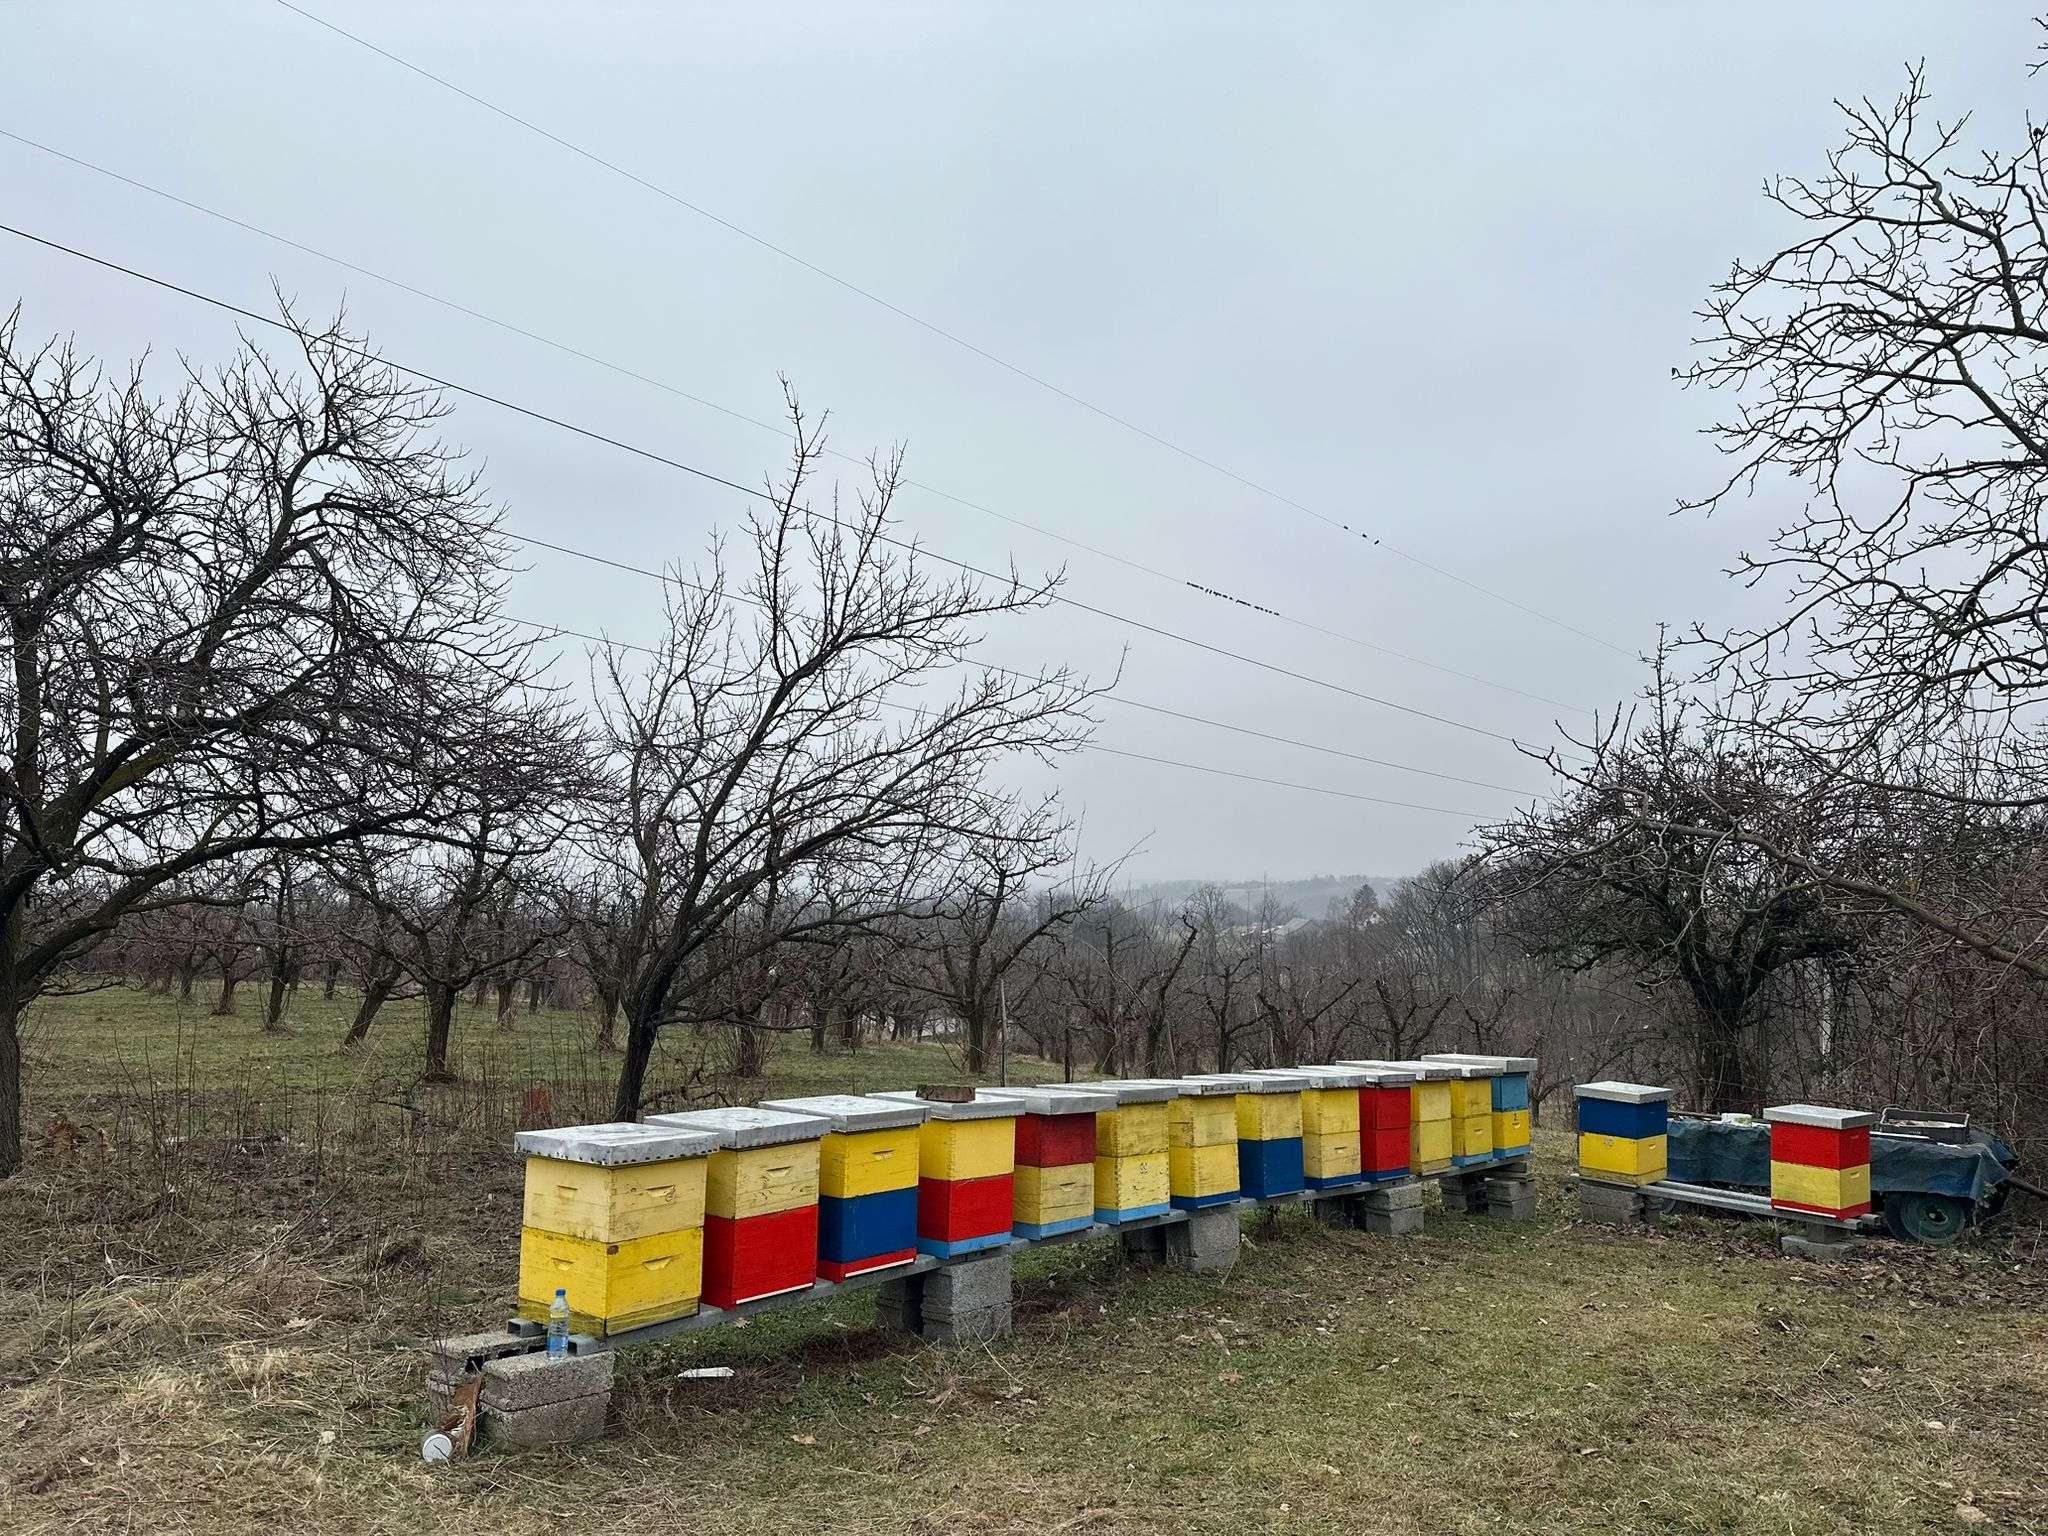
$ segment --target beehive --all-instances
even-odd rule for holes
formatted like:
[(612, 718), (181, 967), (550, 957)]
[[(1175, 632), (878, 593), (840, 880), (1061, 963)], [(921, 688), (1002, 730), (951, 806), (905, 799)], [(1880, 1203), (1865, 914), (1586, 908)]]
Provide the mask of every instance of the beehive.
[(1236, 1088), (1229, 1079), (1184, 1078), (1175, 1080), (1178, 1095), (1169, 1106), (1168, 1163), (1170, 1204), (1177, 1209), (1190, 1210), (1230, 1203), (1240, 1198)]
[(1493, 1161), (1495, 1154), (1492, 1131), (1493, 1084), (1500, 1074), (1498, 1069), (1488, 1065), (1464, 1063), (1446, 1063), (1455, 1074), (1450, 1083), (1452, 1134), (1452, 1162), (1454, 1167), (1471, 1167)]
[(1185, 1081), (1225, 1083), (1231, 1087), (1236, 1118), (1239, 1189), (1244, 1198), (1265, 1199), (1300, 1193), (1305, 1187), (1301, 1082), (1250, 1073), (1232, 1074), (1199, 1074)]
[(1411, 1099), (1416, 1073), (1402, 1068), (1358, 1061), (1344, 1061), (1337, 1064), (1365, 1073), (1367, 1081), (1358, 1089), (1362, 1177), (1369, 1182), (1385, 1182), (1409, 1176)]
[(1492, 1079), (1491, 1123), (1493, 1148), (1496, 1156), (1509, 1156), (1527, 1152), (1530, 1145), (1531, 1115), (1530, 1077), (1538, 1065), (1537, 1058), (1443, 1053), (1430, 1053), (1424, 1060), (1493, 1067), (1499, 1074)]
[(1769, 1124), (1771, 1141), (1771, 1202), (1774, 1208), (1815, 1214), (1849, 1222), (1871, 1210), (1870, 1128), (1876, 1121), (1875, 1114), (1806, 1104), (1793, 1104), (1764, 1108), (1763, 1119)]
[(1577, 1120), (1579, 1170), (1582, 1178), (1593, 1181), (1638, 1186), (1662, 1181), (1666, 1174), (1669, 1089), (1660, 1087), (1605, 1081), (1575, 1086), (1574, 1092)]
[(1388, 1060), (1365, 1063), (1413, 1072), (1416, 1080), (1410, 1087), (1409, 1171), (1417, 1175), (1442, 1172), (1453, 1166), (1454, 1142), (1451, 1084), (1458, 1074), (1449, 1064), (1424, 1060)]
[(1018, 1236), (1034, 1240), (1083, 1229), (1093, 1225), (1097, 1112), (1103, 1107), (1103, 1095), (1075, 1089), (1038, 1087), (986, 1089), (988, 1095), (1015, 1099), (1024, 1109), (1015, 1123), (1015, 1167), (1013, 1189), (1013, 1229)]
[(890, 1091), (879, 1098), (921, 1105), (928, 1114), (920, 1130), (917, 1243), (920, 1253), (946, 1258), (1004, 1246), (1011, 1242), (1014, 1215), (1016, 1127), (1025, 1110), (1018, 1099), (978, 1091), (973, 1099), (962, 1103), (927, 1101), (908, 1091)]
[(576, 1329), (602, 1335), (690, 1314), (700, 1305), (707, 1158), (717, 1143), (707, 1134), (614, 1123), (519, 1133), (514, 1146), (527, 1155), (518, 1307), (522, 1317), (545, 1319), (558, 1289), (564, 1289)]
[(1069, 1086), (1096, 1093), (1110, 1102), (1098, 1113), (1095, 1167), (1095, 1221), (1110, 1226), (1165, 1214), (1170, 1208), (1171, 1185), (1168, 1153), (1170, 1105), (1180, 1092), (1176, 1082), (1160, 1079), (1115, 1079), (1076, 1083)]
[(811, 1116), (748, 1106), (733, 1106), (649, 1117), (648, 1125), (709, 1132), (719, 1139), (708, 1164), (704, 1234), (704, 1301), (722, 1308), (810, 1287), (817, 1277), (820, 1143), (830, 1129), (830, 1122)]
[(1327, 1189), (1356, 1184), (1363, 1180), (1362, 1126), (1360, 1092), (1371, 1081), (1365, 1070), (1340, 1066), (1311, 1066), (1297, 1069), (1311, 1081), (1303, 1096), (1305, 1182), (1310, 1188)]
[(835, 1282), (909, 1262), (916, 1255), (919, 1128), (926, 1116), (922, 1106), (856, 1095), (823, 1095), (764, 1101), (761, 1108), (821, 1118), (831, 1126), (819, 1144), (818, 1277)]

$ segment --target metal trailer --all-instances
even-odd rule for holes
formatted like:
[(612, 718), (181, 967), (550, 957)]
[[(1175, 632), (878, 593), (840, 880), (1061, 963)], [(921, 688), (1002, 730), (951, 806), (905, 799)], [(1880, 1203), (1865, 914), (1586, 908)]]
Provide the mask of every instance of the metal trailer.
[[(1887, 1108), (1871, 1132), (1872, 1219), (1901, 1241), (1941, 1246), (1956, 1241), (1967, 1227), (1994, 1218), (2014, 1187), (2018, 1159), (2006, 1143), (1959, 1113)], [(1728, 1119), (1694, 1112), (1672, 1111), (1668, 1131), (1667, 1181), (1644, 1188), (1645, 1195), (1670, 1204), (1689, 1204), (1752, 1214), (1770, 1214), (1770, 1127), (1760, 1120)]]

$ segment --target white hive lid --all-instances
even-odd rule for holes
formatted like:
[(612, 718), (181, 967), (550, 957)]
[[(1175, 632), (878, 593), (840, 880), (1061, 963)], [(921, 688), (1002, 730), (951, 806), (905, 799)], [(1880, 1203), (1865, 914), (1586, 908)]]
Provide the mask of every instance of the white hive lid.
[(1256, 1075), (1250, 1072), (1238, 1073), (1197, 1074), (1186, 1080), (1208, 1083), (1229, 1083), (1231, 1092), (1240, 1093), (1274, 1094), (1300, 1091), (1300, 1084)]
[(1249, 1091), (1249, 1087), (1255, 1080), (1241, 1074), (1205, 1074), (1174, 1079), (1175, 1085), (1182, 1097), (1206, 1097), (1233, 1096), (1240, 1091)]
[(1425, 1053), (1423, 1060), (1489, 1067), (1499, 1074), (1526, 1074), (1534, 1071), (1538, 1064), (1537, 1058), (1464, 1053)]
[(706, 1155), (718, 1147), (717, 1136), (701, 1131), (662, 1128), (630, 1122), (613, 1122), (516, 1133), (515, 1149), (530, 1156), (609, 1167), (622, 1166)]
[(647, 1125), (712, 1132), (719, 1137), (718, 1147), (723, 1150), (737, 1150), (819, 1139), (831, 1130), (831, 1123), (814, 1116), (748, 1106), (729, 1106), (653, 1116), (646, 1121)]
[(1344, 1060), (1335, 1064), (1340, 1067), (1355, 1070), (1368, 1076), (1372, 1086), (1404, 1086), (1412, 1084), (1418, 1080), (1418, 1074), (1410, 1068), (1379, 1062)]
[(1425, 1059), (1406, 1059), (1402, 1060), (1373, 1060), (1344, 1064), (1385, 1067), (1412, 1073), (1416, 1080), (1428, 1082), (1445, 1081), (1465, 1075), (1450, 1063)]
[(1362, 1088), (1373, 1085), (1373, 1080), (1366, 1069), (1350, 1067), (1342, 1064), (1328, 1065), (1308, 1065), (1295, 1069), (1311, 1077), (1315, 1087), (1326, 1089)]
[(1828, 1130), (1841, 1131), (1875, 1125), (1877, 1117), (1874, 1113), (1799, 1103), (1764, 1108), (1762, 1118), (1767, 1122), (1810, 1126)]
[(1015, 1098), (999, 1097), (988, 1091), (977, 1089), (975, 1099), (965, 1102), (943, 1102), (922, 1098), (913, 1090), (890, 1090), (877, 1093), (874, 1097), (916, 1105), (924, 1109), (931, 1120), (952, 1121), (1007, 1117), (1014, 1118), (1024, 1113), (1024, 1106)]
[(981, 1091), (993, 1097), (1014, 1099), (1023, 1105), (1026, 1113), (1043, 1116), (1098, 1113), (1105, 1108), (1106, 1094), (1058, 1085), (1021, 1085), (990, 1088)]
[(1178, 1085), (1174, 1081), (1162, 1079), (1113, 1079), (1078, 1082), (1066, 1086), (1113, 1096), (1117, 1104), (1167, 1102), (1178, 1096)]
[(828, 1121), (835, 1132), (847, 1133), (915, 1126), (926, 1118), (921, 1105), (910, 1105), (863, 1095), (829, 1094), (816, 1096), (762, 1101), (760, 1108), (816, 1117)]
[(1641, 1104), (1668, 1101), (1671, 1092), (1668, 1088), (1611, 1081), (1575, 1085), (1574, 1090), (1575, 1097), (1597, 1099), (1632, 1104)]
[(1268, 1069), (1252, 1069), (1248, 1074), (1263, 1081), (1279, 1083), (1284, 1091), (1301, 1091), (1315, 1086), (1313, 1078), (1306, 1072), (1293, 1068), (1272, 1068)]

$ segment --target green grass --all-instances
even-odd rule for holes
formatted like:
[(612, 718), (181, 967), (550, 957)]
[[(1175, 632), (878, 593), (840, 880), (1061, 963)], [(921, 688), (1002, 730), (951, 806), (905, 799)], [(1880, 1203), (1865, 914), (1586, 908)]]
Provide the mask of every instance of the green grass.
[[(515, 1268), (519, 1169), (480, 1110), (475, 1081), (420, 1103), (450, 1109), (448, 1124), (397, 1107), (362, 1141), (316, 1166), (304, 1134), (206, 1144), (171, 1162), (178, 1189), (164, 1193), (160, 1158), (48, 1153), (0, 1192), (0, 1418), (14, 1451), (0, 1462), (0, 1530), (13, 1531), (670, 1532), (1541, 1532), (1865, 1533), (2048, 1529), (2041, 1458), (2048, 1357), (2037, 1235), (2020, 1230), (1944, 1252), (1879, 1245), (1843, 1268), (1781, 1260), (1764, 1225), (1694, 1221), (1650, 1234), (1577, 1224), (1562, 1184), (1564, 1138), (1542, 1135), (1543, 1211), (1524, 1228), (1432, 1212), (1423, 1237), (1398, 1241), (1314, 1227), (1298, 1209), (1248, 1222), (1245, 1256), (1227, 1278), (1127, 1268), (1110, 1241), (1050, 1249), (1021, 1262), (1017, 1334), (992, 1345), (933, 1349), (876, 1327), (867, 1297), (787, 1311), (624, 1357), (613, 1432), (597, 1445), (427, 1469), (418, 1464), (420, 1358), (402, 1346), (436, 1331), (491, 1325), (503, 1312)], [(122, 1092), (77, 1034), (176, 1035), (148, 1006), (145, 1019), (50, 1018), (34, 1046), (43, 1104), (111, 1114)], [(776, 1090), (902, 1084), (949, 1071), (943, 1048), (898, 1046), (815, 1058), (793, 1039), (770, 1062)], [(521, 1084), (520, 1042), (535, 1063), (582, 1051), (588, 1020), (522, 1018), (519, 1044), (464, 1021), (467, 1070)], [(292, 1043), (258, 1040), (278, 1081), (327, 1083), (333, 1031), (303, 1025)], [(399, 1083), (418, 1061), (395, 1036), (378, 1072)], [(240, 1054), (212, 1040), (194, 1050), (231, 1071)], [(681, 1380), (683, 1368), (730, 1364), (730, 1380)], [(120, 1008), (114, 995), (61, 1008)]]

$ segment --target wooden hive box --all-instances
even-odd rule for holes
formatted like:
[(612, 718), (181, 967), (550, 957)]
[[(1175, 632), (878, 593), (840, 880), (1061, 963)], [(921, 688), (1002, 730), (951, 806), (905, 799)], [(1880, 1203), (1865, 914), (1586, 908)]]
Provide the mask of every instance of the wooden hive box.
[(1098, 1115), (1094, 1218), (1100, 1224), (1115, 1225), (1163, 1214), (1170, 1209), (1171, 1185), (1169, 1151), (1171, 1105), (1180, 1093), (1178, 1082), (1162, 1079), (1116, 1079), (1079, 1082), (1067, 1086), (1100, 1095), (1107, 1102)]
[(1364, 1073), (1367, 1081), (1358, 1089), (1362, 1177), (1371, 1182), (1386, 1182), (1406, 1177), (1410, 1174), (1412, 1090), (1417, 1078), (1413, 1070), (1365, 1061), (1342, 1061), (1336, 1064)]
[(1239, 1189), (1242, 1197), (1260, 1200), (1300, 1193), (1305, 1187), (1301, 1090), (1300, 1082), (1252, 1073), (1197, 1074), (1182, 1081), (1225, 1084), (1232, 1093), (1236, 1119)]
[(700, 1303), (707, 1161), (716, 1144), (713, 1137), (692, 1131), (665, 1131), (628, 1122), (518, 1133), (514, 1145), (527, 1156), (518, 1310), (525, 1318), (545, 1320), (558, 1288), (565, 1292), (574, 1328), (604, 1336), (695, 1312)]
[(819, 1143), (818, 1277), (834, 1282), (907, 1263), (916, 1255), (920, 1128), (926, 1115), (923, 1107), (866, 1096), (836, 1094), (763, 1101), (761, 1108), (821, 1118), (832, 1127)]
[(888, 1091), (878, 1097), (922, 1105), (928, 1115), (920, 1131), (917, 1245), (920, 1252), (943, 1259), (1005, 1246), (1013, 1239), (1017, 1127), (1025, 1106), (1015, 1097), (981, 1090), (965, 1102), (933, 1102), (906, 1091)]
[(1228, 1079), (1206, 1077), (1175, 1079), (1178, 1095), (1170, 1105), (1168, 1160), (1169, 1200), (1174, 1209), (1192, 1210), (1230, 1203), (1240, 1198), (1241, 1178), (1238, 1142), (1237, 1087)]
[(1870, 1129), (1877, 1119), (1873, 1113), (1806, 1104), (1791, 1104), (1765, 1108), (1762, 1116), (1771, 1129), (1771, 1201), (1774, 1208), (1824, 1216), (1840, 1221), (1853, 1221), (1871, 1209)]
[(1102, 1095), (1069, 1088), (1006, 1087), (983, 1090), (992, 1096), (1015, 1099), (1024, 1109), (1015, 1122), (1012, 1227), (1018, 1237), (1036, 1240), (1086, 1228), (1093, 1224), (1097, 1115), (1105, 1103)]
[(1636, 1186), (1659, 1182), (1666, 1176), (1669, 1089), (1645, 1085), (1605, 1081), (1575, 1086), (1574, 1095), (1577, 1120), (1579, 1172), (1585, 1180)]
[(748, 1106), (731, 1106), (650, 1117), (649, 1125), (705, 1131), (719, 1138), (707, 1175), (704, 1250), (704, 1300), (722, 1309), (812, 1286), (817, 1276), (820, 1144), (831, 1124), (817, 1117)]

